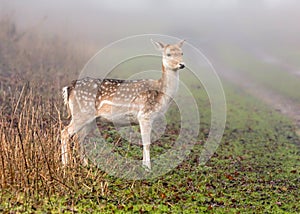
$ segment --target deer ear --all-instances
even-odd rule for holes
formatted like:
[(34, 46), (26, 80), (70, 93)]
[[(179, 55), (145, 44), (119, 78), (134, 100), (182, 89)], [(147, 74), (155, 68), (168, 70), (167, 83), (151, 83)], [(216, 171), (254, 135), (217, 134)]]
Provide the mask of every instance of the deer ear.
[(186, 40), (181, 40), (178, 44), (179, 47), (181, 48), (183, 44), (185, 41)]
[(154, 45), (156, 48), (157, 49), (160, 51), (163, 51), (165, 46), (163, 43), (159, 42), (157, 42), (151, 39), (151, 41)]

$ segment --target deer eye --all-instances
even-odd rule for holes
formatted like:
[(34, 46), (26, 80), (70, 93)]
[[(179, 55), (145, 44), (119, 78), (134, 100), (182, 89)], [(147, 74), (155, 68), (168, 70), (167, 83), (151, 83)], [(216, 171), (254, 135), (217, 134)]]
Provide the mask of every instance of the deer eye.
[(183, 53), (180, 54), (183, 55)]
[(169, 53), (166, 55), (169, 57), (172, 55)]

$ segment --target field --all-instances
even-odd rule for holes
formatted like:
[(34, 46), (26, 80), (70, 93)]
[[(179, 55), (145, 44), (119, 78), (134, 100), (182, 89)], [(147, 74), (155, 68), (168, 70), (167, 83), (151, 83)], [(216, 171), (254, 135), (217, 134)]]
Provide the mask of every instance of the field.
[[(163, 176), (146, 180), (127, 180), (111, 176), (93, 165), (83, 166), (78, 159), (76, 150), (73, 155), (73, 162), (66, 168), (62, 168), (60, 157), (60, 129), (68, 123), (67, 114), (61, 96), (60, 88), (76, 77), (91, 53), (79, 47), (74, 47), (60, 38), (47, 38), (37, 35), (24, 35), (16, 29), (10, 19), (1, 19), (0, 24), (0, 113), (0, 212), (7, 213), (169, 213), (300, 213), (299, 197), (300, 193), (300, 144), (299, 129), (292, 120), (263, 103), (259, 99), (249, 95), (248, 92), (229, 82), (223, 81), (227, 103), (227, 122), (222, 142), (213, 156), (205, 165), (198, 165), (199, 154), (207, 137), (210, 126), (210, 105), (204, 88), (192, 87), (200, 111), (201, 123), (197, 142), (188, 157), (177, 167)], [(122, 140), (113, 127), (103, 126), (102, 131), (107, 139), (121, 155), (141, 159), (142, 155), (141, 147)], [(178, 126), (169, 126), (164, 136), (152, 145), (150, 154), (154, 157), (166, 151), (178, 134)], [(291, 86), (277, 88), (285, 96), (299, 102), (299, 95)], [(260, 80), (272, 89), (273, 84), (262, 77), (253, 74), (252, 78)], [(176, 118), (176, 110), (172, 109), (168, 112), (168, 119)], [(298, 87), (299, 80), (293, 79), (290, 81)], [(244, 61), (239, 60), (238, 68)], [(231, 57), (227, 62), (234, 63)], [(243, 54), (238, 54), (242, 59)]]

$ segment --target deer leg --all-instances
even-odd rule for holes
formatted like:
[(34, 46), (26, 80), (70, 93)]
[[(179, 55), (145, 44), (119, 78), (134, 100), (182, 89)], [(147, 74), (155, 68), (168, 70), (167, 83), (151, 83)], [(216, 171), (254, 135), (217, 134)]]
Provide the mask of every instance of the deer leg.
[(62, 163), (64, 166), (68, 164), (69, 144), (69, 139), (86, 125), (91, 122), (94, 118), (92, 117), (93, 118), (89, 120), (79, 121), (72, 119), (69, 125), (64, 128), (61, 133), (61, 153)]
[(61, 154), (62, 164), (65, 166), (68, 162), (68, 144), (69, 138), (68, 127), (67, 127), (63, 129), (61, 133)]
[(83, 128), (82, 126), (82, 128), (79, 133), (78, 132), (79, 138), (80, 158), (84, 166), (87, 166), (88, 164), (88, 158), (87, 160), (86, 156), (83, 144), (84, 144), (85, 138), (91, 131), (93, 127), (93, 124), (91, 123), (86, 124)]
[(139, 122), (140, 126), (142, 139), (143, 149), (143, 167), (144, 165), (147, 169), (151, 170), (150, 154), (150, 150), (151, 138), (150, 139), (151, 131), (151, 124), (150, 120), (145, 119), (141, 119)]
[(64, 166), (68, 164), (69, 159), (68, 154), (69, 156), (69, 138), (73, 136), (76, 133), (75, 128), (75, 124), (73, 119), (72, 119), (69, 125), (64, 128), (61, 133), (61, 147), (62, 163)]

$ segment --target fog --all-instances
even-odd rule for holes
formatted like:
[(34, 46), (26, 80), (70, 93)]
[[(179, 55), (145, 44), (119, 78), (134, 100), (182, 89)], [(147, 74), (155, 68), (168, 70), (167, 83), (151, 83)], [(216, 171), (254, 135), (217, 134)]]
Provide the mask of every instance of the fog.
[(295, 0), (259, 0), (249, 1), (227, 0), (181, 1), (175, 0), (163, 0), (165, 1), (151, 0), (141, 1), (137, 0), (121, 1), (117, 0), (107, 1), (89, 0), (85, 1), (63, 0), (65, 1), (35, 0), (20, 1), (16, 0), (0, 0), (2, 7), (0, 11), (3, 14), (11, 14), (17, 21), (19, 26), (23, 28), (31, 28), (35, 27), (50, 34), (57, 34), (84, 40), (87, 42), (92, 42), (104, 44), (130, 35), (148, 33), (156, 33), (172, 35), (183, 38), (197, 45), (229, 40), (234, 40), (240, 42), (260, 42), (260, 45), (271, 42), (277, 42), (284, 43), (298, 40), (297, 36), (300, 30), (298, 22), (300, 16), (298, 12), (300, 8), (300, 4)]
[[(246, 80), (250, 77), (264, 88), (283, 94), (284, 86), (287, 82), (281, 78), (280, 72), (290, 75), (293, 81), (299, 81), (300, 67), (300, 39), (299, 35), (300, 31), (300, 3), (296, 0), (253, 0), (249, 1), (237, 0), (204, 0), (200, 1), (192, 0), (181, 1), (177, 0), (165, 0), (161, 1), (155, 0), (129, 0), (125, 1), (115, 0), (100, 1), (96, 0), (77, 1), (71, 0), (58, 1), (52, 0), (29, 0), (25, 1), (15, 0), (1, 0), (0, 12), (2, 16), (12, 16), (16, 21), (17, 28), (31, 32), (41, 32), (51, 36), (59, 35), (75, 44), (81, 43), (92, 47), (96, 51), (110, 43), (128, 36), (143, 34), (164, 34), (184, 39), (192, 45), (198, 48), (209, 58), (219, 74), (224, 78), (250, 90), (252, 86)], [(268, 65), (269, 72), (263, 77), (258, 75), (264, 72), (263, 68), (250, 64), (254, 62)], [(242, 75), (241, 60), (245, 65), (249, 64)], [(278, 84), (268, 82), (268, 77), (272, 77)], [(300, 97), (293, 97), (299, 103)], [(281, 86), (281, 90), (277, 91), (277, 85)], [(276, 74), (270, 73), (274, 70), (278, 71)], [(275, 76), (279, 72), (279, 77)]]

